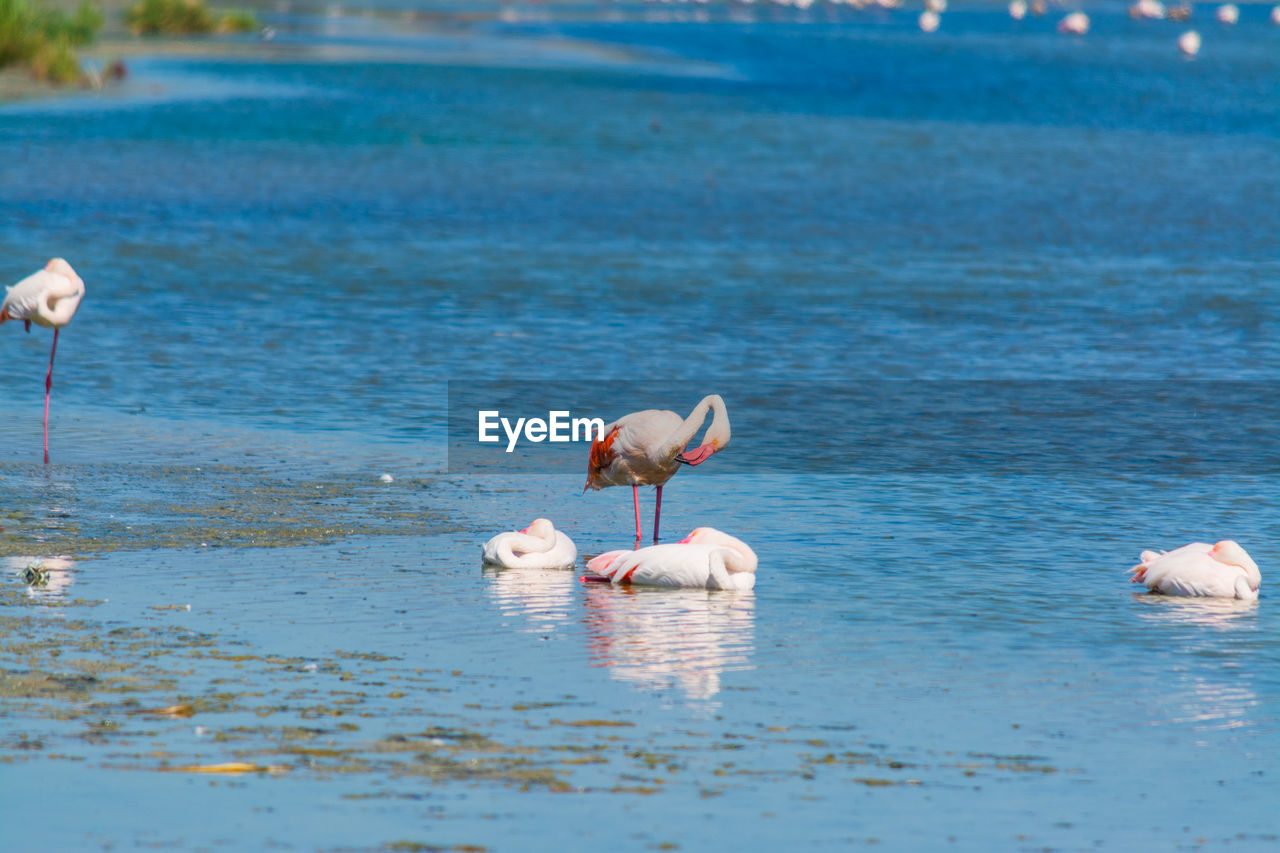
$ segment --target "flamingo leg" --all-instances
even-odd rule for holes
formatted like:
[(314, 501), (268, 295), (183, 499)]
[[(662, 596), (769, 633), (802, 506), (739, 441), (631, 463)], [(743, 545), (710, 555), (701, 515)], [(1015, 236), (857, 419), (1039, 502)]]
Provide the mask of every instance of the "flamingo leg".
[(663, 485), (656, 486), (656, 496), (655, 517), (653, 531), (653, 538), (655, 545), (659, 540), (659, 524)]
[(633, 500), (635, 515), (635, 542), (633, 550), (639, 548), (642, 534), (641, 533), (638, 494), (638, 485), (633, 484)]
[(54, 327), (53, 340), (49, 364), (45, 383), (46, 391), (46, 397), (44, 415), (44, 463), (48, 464), (49, 460), (48, 441), (48, 419), (49, 407), (52, 384), (52, 377), (53, 365), (60, 328)]

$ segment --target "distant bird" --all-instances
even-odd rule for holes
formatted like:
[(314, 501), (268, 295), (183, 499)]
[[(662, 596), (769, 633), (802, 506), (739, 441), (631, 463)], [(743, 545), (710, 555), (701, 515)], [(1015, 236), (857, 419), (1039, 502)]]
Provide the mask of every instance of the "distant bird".
[(1182, 53), (1188, 56), (1194, 56), (1198, 54), (1201, 46), (1201, 38), (1197, 31), (1193, 30), (1189, 30), (1181, 35), (1177, 41), (1177, 46)]
[[(587, 479), (583, 491), (621, 485), (632, 485), (636, 528), (635, 547), (639, 547), (642, 536), (640, 523), (638, 486), (653, 485), (657, 487), (653, 534), (654, 541), (658, 542), (662, 487), (677, 471), (681, 464), (696, 466), (727, 446), (731, 436), (729, 420), (723, 399), (718, 395), (708, 395), (699, 402), (687, 419), (682, 419), (675, 412), (664, 410), (645, 410), (626, 415), (605, 427), (603, 437), (593, 442), (590, 450)], [(700, 445), (691, 451), (684, 450), (704, 421), (709, 410), (714, 413), (712, 422), (703, 435)]]
[(1058, 24), (1057, 28), (1060, 33), (1079, 35), (1087, 34), (1090, 24), (1090, 19), (1084, 12), (1076, 11), (1065, 16)]
[(930, 10), (926, 10), (919, 15), (918, 22), (920, 30), (927, 33), (931, 33), (936, 31), (940, 24), (940, 16), (937, 12)]
[(511, 569), (562, 569), (575, 567), (577, 559), (576, 547), (566, 534), (556, 529), (550, 520), (541, 517), (521, 531), (501, 533), (493, 537), (483, 546), (482, 555), (484, 563)]
[(1237, 23), (1239, 15), (1239, 8), (1234, 4), (1228, 3), (1218, 7), (1215, 13), (1216, 19), (1221, 23), (1227, 25), (1233, 25)]
[(754, 587), (759, 560), (754, 551), (741, 540), (710, 527), (699, 527), (678, 543), (651, 546), (633, 551), (617, 550), (604, 553), (589, 561), (583, 580), (607, 581), (615, 585), (638, 585), (735, 590), (748, 590)]
[(1270, 19), (1273, 24), (1280, 26), (1280, 4), (1271, 10)]
[(1164, 18), (1166, 14), (1166, 10), (1163, 4), (1160, 0), (1138, 0), (1129, 7), (1130, 17), (1135, 18), (1158, 19)]
[(1185, 3), (1180, 5), (1168, 8), (1166, 12), (1166, 17), (1171, 20), (1176, 21), (1184, 21), (1189, 20), (1192, 14), (1192, 9), (1190, 5)]
[(1026, 0), (1011, 0), (1008, 7), (1009, 15), (1015, 20), (1021, 20), (1026, 16), (1028, 9)]
[(7, 294), (0, 307), (0, 325), (8, 320), (22, 320), (28, 333), (32, 323), (55, 329), (45, 386), (46, 392), (44, 419), (44, 462), (48, 464), (48, 417), (53, 365), (60, 328), (66, 325), (75, 314), (85, 291), (84, 283), (67, 262), (60, 257), (49, 261), (43, 269), (7, 288)]
[(1154, 592), (1180, 596), (1221, 597), (1249, 600), (1257, 599), (1261, 578), (1259, 568), (1239, 544), (1230, 540), (1222, 540), (1211, 546), (1205, 543), (1193, 543), (1168, 552), (1142, 551), (1139, 564), (1131, 569), (1133, 583), (1142, 583)]
[(946, 11), (947, 7), (947, 0), (924, 0), (924, 5), (926, 10), (932, 12), (940, 14)]

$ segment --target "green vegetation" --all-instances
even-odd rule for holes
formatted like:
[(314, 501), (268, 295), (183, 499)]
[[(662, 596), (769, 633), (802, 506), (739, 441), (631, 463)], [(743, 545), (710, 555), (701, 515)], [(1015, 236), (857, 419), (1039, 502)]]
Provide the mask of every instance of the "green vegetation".
[(238, 11), (226, 12), (219, 17), (201, 0), (138, 0), (125, 12), (125, 21), (131, 31), (138, 35), (186, 35), (207, 34), (215, 31), (225, 33), (250, 32), (258, 28), (257, 20), (250, 13)]
[(218, 25), (218, 33), (242, 33), (253, 32), (259, 29), (259, 24), (256, 18), (249, 12), (236, 10), (223, 13)]
[(73, 49), (93, 43), (104, 19), (99, 9), (86, 0), (70, 15), (44, 5), (38, 0), (0, 0), (0, 69), (12, 65), (26, 65), (37, 79), (63, 84), (78, 81), (83, 75)]

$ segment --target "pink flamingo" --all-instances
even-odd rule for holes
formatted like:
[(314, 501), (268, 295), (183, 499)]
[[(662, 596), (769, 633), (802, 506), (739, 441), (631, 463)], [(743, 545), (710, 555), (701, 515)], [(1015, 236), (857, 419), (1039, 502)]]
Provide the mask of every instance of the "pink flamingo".
[(641, 585), (732, 590), (748, 590), (754, 588), (758, 559), (754, 551), (740, 540), (711, 527), (698, 527), (678, 543), (652, 546), (632, 551), (618, 550), (604, 553), (589, 561), (587, 567), (590, 574), (582, 576), (584, 581), (608, 581), (615, 585)]
[(76, 312), (85, 291), (84, 283), (67, 262), (60, 257), (49, 261), (43, 269), (7, 288), (7, 294), (0, 307), (0, 325), (7, 320), (22, 320), (28, 333), (32, 323), (54, 329), (53, 341), (45, 385), (46, 393), (44, 420), (44, 463), (49, 463), (48, 442), (48, 417), (53, 365), (60, 328), (68, 323)]
[[(684, 463), (695, 467), (729, 444), (731, 434), (729, 420), (723, 399), (718, 395), (708, 395), (701, 400), (686, 419), (669, 410), (645, 410), (626, 415), (605, 427), (603, 437), (593, 442), (589, 456), (588, 477), (583, 491), (627, 484), (632, 485), (636, 527), (635, 548), (639, 547), (641, 532), (638, 492), (639, 485), (653, 485), (657, 488), (653, 534), (654, 542), (658, 542), (662, 487)], [(704, 421), (708, 410), (714, 413), (712, 422), (705, 432), (700, 445), (692, 451), (684, 450)]]
[(1261, 579), (1259, 568), (1244, 549), (1232, 540), (1222, 540), (1211, 546), (1205, 543), (1193, 543), (1168, 552), (1145, 551), (1141, 552), (1141, 562), (1130, 570), (1133, 575), (1131, 582), (1142, 583), (1152, 591), (1169, 595), (1236, 598), (1256, 601)]

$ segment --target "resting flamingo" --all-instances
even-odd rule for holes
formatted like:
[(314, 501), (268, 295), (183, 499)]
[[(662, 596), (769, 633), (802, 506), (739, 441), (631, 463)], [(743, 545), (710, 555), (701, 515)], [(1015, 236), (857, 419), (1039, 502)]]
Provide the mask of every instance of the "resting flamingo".
[(53, 365), (60, 328), (68, 323), (76, 312), (85, 291), (84, 282), (63, 258), (53, 258), (39, 271), (7, 288), (7, 294), (0, 307), (0, 325), (7, 320), (23, 320), (26, 330), (30, 331), (31, 323), (54, 329), (53, 340), (45, 386), (46, 392), (44, 419), (44, 462), (48, 464), (48, 417)]
[(577, 548), (565, 533), (555, 529), (551, 521), (540, 517), (523, 530), (498, 534), (490, 539), (483, 547), (482, 555), (485, 563), (512, 569), (558, 569), (573, 568), (577, 559)]
[(1060, 33), (1079, 35), (1083, 35), (1087, 34), (1090, 24), (1090, 19), (1084, 12), (1076, 11), (1068, 14), (1059, 22), (1057, 28)]
[(1257, 600), (1261, 577), (1258, 567), (1242, 547), (1232, 540), (1222, 540), (1213, 545), (1193, 543), (1168, 552), (1145, 551), (1141, 552), (1141, 562), (1130, 570), (1133, 574), (1131, 582), (1144, 584), (1152, 591), (1170, 595), (1237, 598), (1247, 600)]
[(700, 526), (678, 543), (651, 546), (633, 551), (619, 550), (604, 553), (587, 562), (589, 574), (582, 577), (584, 581), (608, 581), (615, 585), (640, 585), (735, 590), (749, 590), (754, 587), (758, 560), (753, 550), (742, 541), (714, 528)]
[[(658, 542), (662, 488), (683, 463), (695, 467), (729, 444), (731, 434), (729, 420), (723, 399), (715, 394), (704, 397), (686, 419), (669, 410), (645, 410), (626, 415), (605, 427), (603, 437), (593, 442), (589, 456), (588, 477), (583, 491), (627, 484), (632, 485), (636, 527), (635, 548), (639, 547), (641, 535), (638, 489), (640, 485), (656, 485), (656, 499), (653, 532), (654, 543)], [(704, 421), (708, 411), (714, 412), (712, 422), (703, 435), (701, 444), (691, 452), (684, 450)]]

